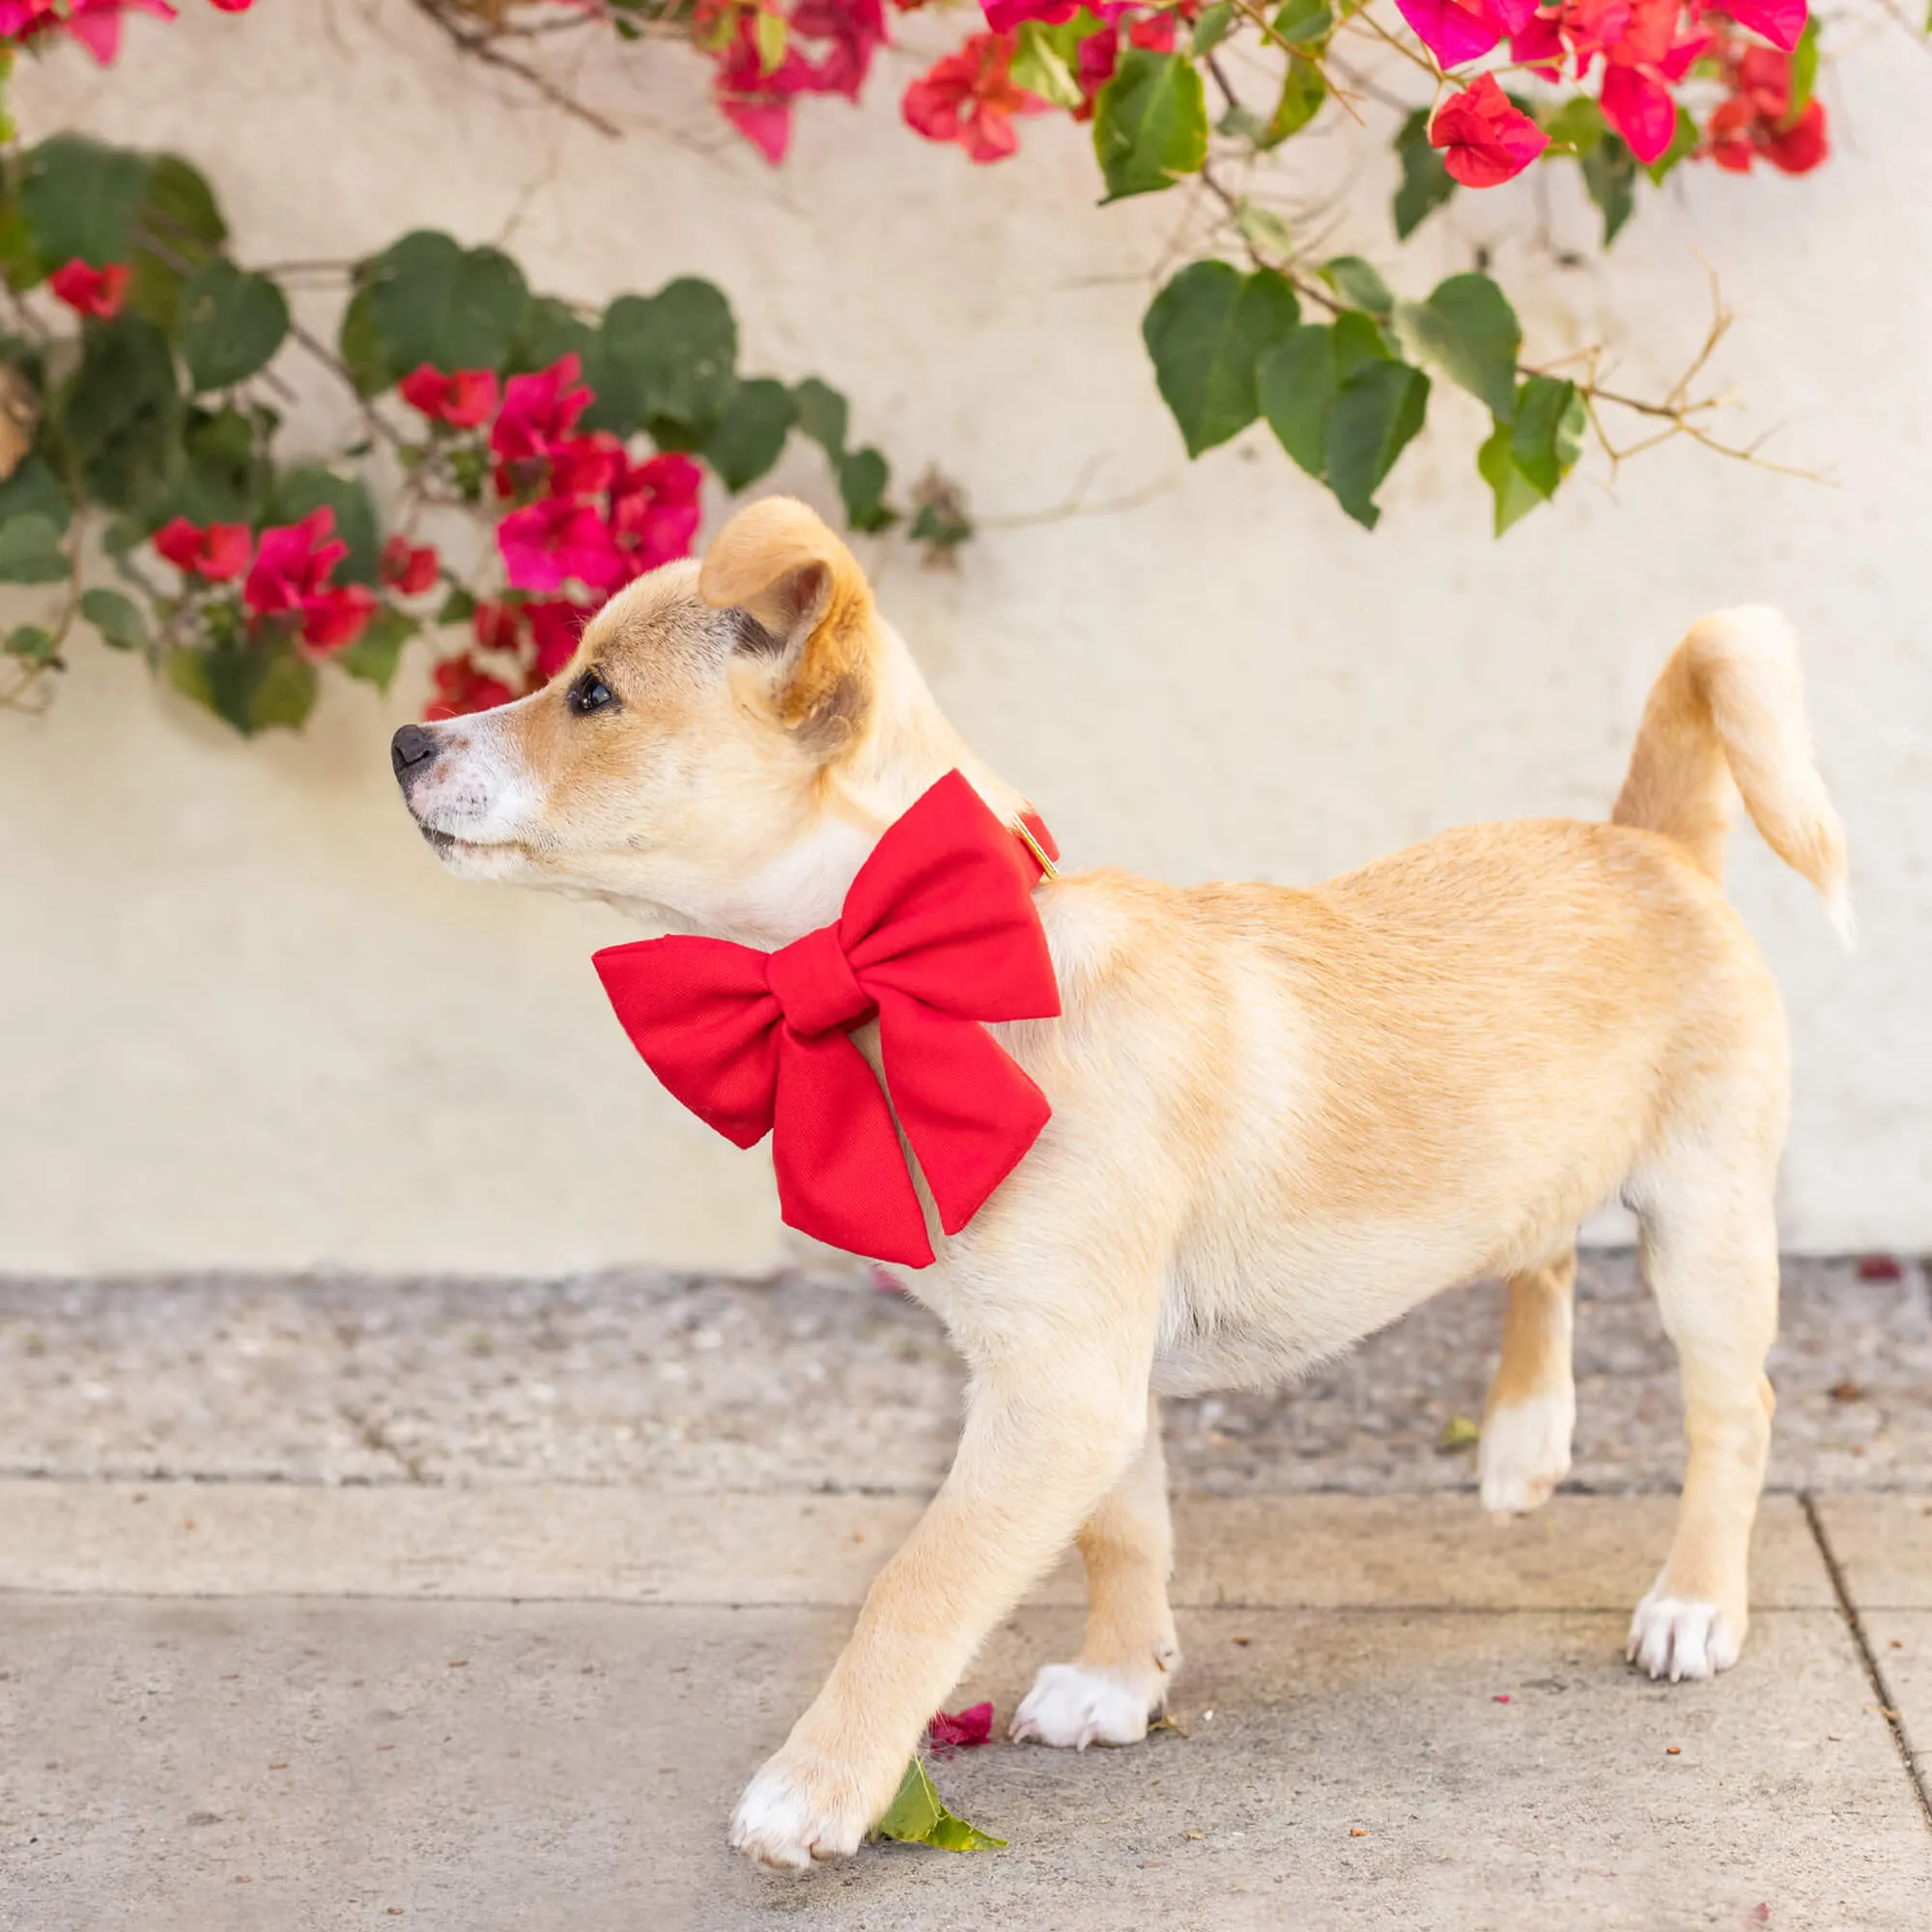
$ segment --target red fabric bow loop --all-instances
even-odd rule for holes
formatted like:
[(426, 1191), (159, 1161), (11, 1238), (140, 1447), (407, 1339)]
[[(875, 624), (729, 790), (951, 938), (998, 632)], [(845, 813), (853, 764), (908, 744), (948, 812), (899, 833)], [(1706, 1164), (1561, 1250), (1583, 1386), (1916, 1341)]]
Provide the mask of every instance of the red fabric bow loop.
[[(774, 1131), (774, 1161), (784, 1220), (824, 1241), (884, 1261), (923, 1267), (934, 1258), (893, 1115), (924, 1174), (943, 1230), (956, 1235), (1030, 1148), (1051, 1114), (1045, 1095), (986, 1032), (982, 1021), (1057, 1016), (1061, 1009), (1050, 958), (1031, 894), (1039, 867), (956, 771), (935, 783), (887, 831), (849, 889), (839, 920), (772, 953), (716, 939), (674, 937), (602, 950), (593, 961), (627, 1035), (668, 1091), (708, 1124), (744, 1149)], [(850, 1037), (850, 1029), (876, 1015), (885, 1090)]]

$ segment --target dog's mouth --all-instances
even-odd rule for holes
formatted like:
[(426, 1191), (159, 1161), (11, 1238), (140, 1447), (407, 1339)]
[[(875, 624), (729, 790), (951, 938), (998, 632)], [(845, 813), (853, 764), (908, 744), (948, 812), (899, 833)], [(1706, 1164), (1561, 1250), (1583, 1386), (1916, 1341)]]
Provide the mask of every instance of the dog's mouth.
[(418, 829), (425, 841), (441, 861), (459, 864), (467, 860), (488, 861), (521, 853), (524, 849), (518, 841), (511, 839), (480, 840), (464, 838), (430, 824), (418, 822)]

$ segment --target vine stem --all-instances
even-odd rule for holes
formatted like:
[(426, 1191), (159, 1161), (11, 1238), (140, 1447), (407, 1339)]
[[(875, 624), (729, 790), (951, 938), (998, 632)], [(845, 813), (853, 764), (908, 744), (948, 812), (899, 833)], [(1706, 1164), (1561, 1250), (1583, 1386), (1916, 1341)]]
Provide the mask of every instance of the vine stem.
[(503, 34), (484, 24), (471, 28), (457, 18), (449, 0), (412, 0), (412, 4), (462, 52), (489, 66), (513, 74), (552, 103), (611, 140), (622, 139), (622, 130), (615, 123), (580, 100), (540, 69), (503, 51), (496, 43)]

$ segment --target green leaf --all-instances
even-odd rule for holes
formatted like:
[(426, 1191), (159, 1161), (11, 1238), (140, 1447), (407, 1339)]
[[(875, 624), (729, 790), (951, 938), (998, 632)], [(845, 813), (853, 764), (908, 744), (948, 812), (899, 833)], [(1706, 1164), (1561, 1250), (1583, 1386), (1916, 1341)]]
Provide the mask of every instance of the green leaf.
[(393, 367), (384, 351), (375, 324), (373, 291), (366, 286), (356, 292), (345, 309), (338, 334), (338, 352), (348, 369), (357, 394), (365, 398), (379, 394), (393, 386), (403, 372)]
[(1260, 408), (1256, 390), (1256, 365), (1262, 354), (1288, 334), (1299, 322), (1299, 305), (1292, 288), (1279, 274), (1264, 269), (1245, 277), (1225, 262), (1204, 260), (1182, 269), (1160, 291), (1144, 318), (1143, 332), (1162, 396), (1179, 425), (1190, 458), (1231, 439), (1255, 419)]
[(48, 465), (38, 453), (29, 453), (0, 484), (0, 526), (18, 518), (37, 515), (51, 521), (60, 534), (66, 531), (71, 519), (71, 505)]
[(1699, 145), (1701, 137), (1697, 123), (1688, 110), (1680, 106), (1671, 143), (1658, 158), (1645, 166), (1645, 172), (1655, 185), (1660, 185), (1679, 163), (1693, 154)]
[(1330, 412), (1326, 439), (1327, 482), (1346, 512), (1369, 529), (1375, 527), (1380, 513), (1372, 498), (1402, 451), (1423, 426), (1430, 384), (1425, 373), (1405, 362), (1371, 358), (1341, 384)]
[(404, 646), (420, 631), (419, 621), (386, 604), (376, 612), (355, 641), (332, 653), (330, 661), (348, 674), (370, 683), (386, 693), (396, 673)]
[(139, 607), (122, 593), (106, 588), (94, 588), (84, 592), (79, 602), (80, 613), (97, 631), (107, 645), (120, 650), (147, 650), (150, 639), (145, 618)]
[(565, 355), (573, 353), (587, 361), (598, 331), (561, 300), (546, 297), (532, 297), (522, 313), (513, 341), (508, 363), (508, 374), (529, 373), (549, 368)]
[(1330, 259), (1317, 270), (1343, 303), (1380, 316), (1387, 316), (1394, 311), (1395, 298), (1379, 272), (1360, 256), (1346, 255)]
[(816, 377), (803, 379), (791, 391), (799, 429), (822, 447), (836, 461), (843, 455), (848, 426), (848, 405), (843, 395)]
[(469, 590), (460, 584), (451, 588), (436, 614), (434, 621), (439, 626), (466, 623), (471, 618), (477, 607), (477, 600)]
[(1809, 103), (1814, 94), (1819, 62), (1819, 27), (1815, 14), (1807, 18), (1791, 59), (1789, 102), (1782, 125), (1793, 126)]
[(1514, 414), (1517, 386), (1515, 368), (1520, 345), (1520, 327), (1510, 303), (1494, 281), (1481, 273), (1464, 273), (1443, 280), (1423, 304), (1403, 304), (1397, 321), (1422, 355), (1487, 405), (1498, 420), (1510, 421)]
[(37, 286), (43, 278), (45, 270), (35, 247), (33, 236), (18, 199), (9, 186), (0, 200), (0, 271), (11, 290), (25, 291)]
[(621, 297), (609, 305), (585, 367), (596, 400), (583, 417), (584, 427), (627, 435), (649, 425), (662, 447), (701, 446), (704, 436), (723, 414), (735, 386), (736, 327), (727, 299), (714, 285), (696, 278), (680, 277), (650, 298)]
[[(1009, 73), (1012, 83), (1061, 107), (1079, 107), (1084, 96), (1066, 50), (1063, 50), (1061, 30), (1035, 19), (1021, 22)], [(1226, 0), (1219, 0), (1224, 9), (1232, 14)]]
[(1631, 150), (1619, 136), (1606, 132), (1599, 144), (1579, 158), (1587, 192), (1604, 214), (1604, 245), (1608, 246), (1634, 211), (1636, 163)]
[(704, 446), (704, 456), (731, 493), (739, 492), (768, 472), (781, 456), (797, 413), (792, 394), (784, 384), (767, 377), (741, 383)]
[(1236, 11), (1231, 0), (1213, 0), (1213, 4), (1204, 8), (1195, 22), (1191, 44), (1192, 55), (1198, 59), (1212, 51), (1232, 32), (1236, 20)]
[(1289, 56), (1281, 97), (1264, 130), (1260, 145), (1267, 150), (1276, 147), (1311, 123), (1326, 99), (1327, 87), (1321, 71), (1298, 53)]
[(1537, 375), (1526, 380), (1519, 392), (1510, 443), (1514, 464), (1543, 497), (1550, 497), (1580, 456), (1587, 420), (1585, 406), (1573, 381)]
[(1365, 361), (1398, 359), (1380, 323), (1363, 311), (1347, 311), (1336, 317), (1332, 327), (1333, 352), (1338, 381), (1347, 381)]
[(1291, 458), (1318, 481), (1325, 475), (1328, 415), (1339, 384), (1331, 330), (1326, 325), (1301, 325), (1263, 355), (1257, 369), (1257, 388), (1262, 413)]
[(196, 169), (177, 156), (162, 154), (151, 157), (146, 189), (134, 216), (135, 243), (130, 257), (131, 276), (127, 301), (128, 310), (152, 322), (172, 337), (178, 326), (180, 296), (185, 274), (216, 259), (228, 230), (208, 182)]
[(1478, 451), (1477, 464), (1479, 473), (1492, 489), (1494, 499), (1493, 532), (1498, 537), (1545, 499), (1519, 469), (1513, 458), (1511, 425), (1498, 423)]
[(1292, 258), (1294, 246), (1292, 228), (1285, 218), (1244, 197), (1237, 205), (1235, 213), (1236, 228), (1257, 253), (1284, 259)]
[(1398, 134), (1394, 147), (1403, 170), (1403, 182), (1393, 200), (1394, 224), (1399, 239), (1406, 240), (1432, 212), (1456, 194), (1458, 185), (1448, 173), (1440, 151), (1433, 147), (1428, 139), (1429, 114), (1424, 108), (1410, 114)]
[(278, 525), (293, 524), (325, 505), (333, 510), (335, 536), (349, 546), (349, 554), (336, 566), (335, 581), (375, 584), (380, 576), (380, 547), (377, 518), (369, 492), (359, 477), (345, 476), (320, 466), (304, 466), (286, 471), (277, 479), (264, 522)]
[(440, 370), (500, 369), (506, 362), (528, 294), (523, 273), (508, 256), (490, 246), (466, 250), (444, 233), (417, 230), (406, 235), (365, 266), (361, 275), (370, 297), (369, 317), (384, 356), (401, 375), (426, 364)]
[(976, 533), (972, 522), (955, 498), (949, 494), (942, 494), (921, 502), (907, 532), (913, 540), (927, 544), (940, 554), (949, 553), (970, 539)]
[(1593, 152), (1605, 138), (1606, 128), (1599, 103), (1588, 96), (1574, 96), (1542, 117), (1541, 126), (1553, 144), (1570, 148), (1580, 157)]
[(52, 270), (76, 257), (97, 268), (128, 261), (132, 251), (134, 216), (149, 185), (149, 163), (141, 156), (106, 146), (78, 135), (61, 134), (46, 140), (26, 155), (20, 192), (21, 206), (43, 264)]
[(54, 636), (42, 625), (23, 624), (14, 628), (7, 637), (5, 646), (6, 653), (31, 662), (43, 664), (53, 660), (57, 652)]
[(914, 1757), (892, 1803), (873, 1830), (872, 1836), (926, 1845), (956, 1852), (1006, 1848), (1007, 1841), (983, 1833), (951, 1813), (943, 1804), (922, 1760)]
[(844, 455), (837, 464), (838, 480), (848, 522), (854, 528), (867, 532), (883, 529), (897, 520), (897, 514), (884, 503), (884, 495), (889, 479), (889, 466), (879, 451), (869, 446)]
[(784, 15), (776, 11), (760, 8), (753, 15), (753, 37), (758, 58), (760, 75), (769, 75), (783, 62), (788, 35), (788, 23)]
[(62, 581), (70, 577), (71, 563), (62, 547), (61, 532), (52, 519), (40, 513), (16, 517), (0, 526), (0, 582), (17, 583), (41, 583)]
[(81, 362), (54, 402), (55, 420), (90, 494), (112, 509), (134, 512), (157, 498), (184, 469), (181, 430), (183, 412), (173, 358), (162, 331), (144, 319), (125, 314), (84, 331)]
[(1274, 33), (1293, 45), (1318, 47), (1324, 43), (1333, 28), (1333, 14), (1325, 0), (1287, 0), (1275, 15), (1272, 25)]
[(180, 341), (195, 390), (226, 388), (253, 375), (270, 361), (288, 334), (290, 312), (281, 289), (267, 276), (243, 271), (225, 260), (217, 260), (197, 270), (184, 286), (181, 298)]
[(315, 668), (284, 638), (260, 642), (233, 641), (211, 648), (183, 648), (171, 653), (167, 665), (169, 679), (177, 691), (200, 703), (248, 737), (272, 726), (296, 727), (305, 720), (313, 706), (319, 686)]
[(1202, 75), (1185, 56), (1128, 46), (1122, 54), (1115, 71), (1096, 99), (1094, 140), (1107, 191), (1105, 202), (1172, 187), (1180, 176), (1199, 172), (1207, 157), (1208, 125)]

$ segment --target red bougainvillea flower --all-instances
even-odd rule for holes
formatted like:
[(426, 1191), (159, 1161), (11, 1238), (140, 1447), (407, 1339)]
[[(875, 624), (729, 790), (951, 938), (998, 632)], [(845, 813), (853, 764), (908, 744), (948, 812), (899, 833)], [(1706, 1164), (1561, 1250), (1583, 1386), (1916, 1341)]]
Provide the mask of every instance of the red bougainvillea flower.
[(689, 554), (701, 515), (699, 497), (703, 473), (698, 464), (681, 453), (662, 453), (638, 466), (627, 464), (611, 489), (609, 529), (623, 562), (626, 581)]
[(87, 317), (105, 320), (119, 312), (129, 282), (130, 270), (126, 265), (111, 264), (97, 270), (77, 257), (51, 272), (47, 283), (56, 297), (71, 308)]
[(472, 633), (478, 645), (484, 649), (511, 652), (518, 650), (523, 635), (523, 613), (526, 607), (520, 604), (486, 602), (479, 602), (472, 615)]
[(231, 580), (247, 567), (252, 550), (249, 528), (244, 525), (220, 523), (199, 527), (179, 515), (156, 531), (151, 541), (158, 554), (181, 571), (212, 582)]
[(381, 568), (384, 582), (405, 595), (418, 595), (434, 587), (439, 580), (439, 557), (434, 546), (412, 547), (405, 537), (396, 534), (388, 539), (382, 552)]
[(297, 524), (264, 528), (242, 590), (242, 602), (261, 618), (298, 630), (305, 642), (321, 652), (339, 649), (354, 641), (366, 626), (377, 605), (374, 595), (362, 585), (332, 586), (327, 580), (348, 552), (348, 545), (333, 539), (334, 512), (324, 505)]
[[(768, 70), (757, 39), (758, 8), (747, 6), (735, 9), (734, 23), (719, 51), (714, 92), (723, 114), (774, 164), (781, 161), (788, 148), (792, 100), (802, 94), (837, 94), (856, 100), (875, 48), (887, 39), (881, 0), (796, 0), (785, 19), (785, 45), (777, 66)], [(724, 14), (719, 0), (699, 0), (695, 20), (701, 44)], [(814, 59), (805, 43), (821, 43), (825, 50)]]
[(479, 668), (466, 653), (441, 660), (433, 668), (435, 695), (423, 712), (427, 723), (487, 710), (513, 701), (518, 694), (505, 682)]
[[(1118, 23), (1081, 37), (1075, 48), (1074, 77), (1082, 92), (1082, 102), (1070, 111), (1073, 120), (1084, 123), (1093, 117), (1098, 94), (1114, 74), (1118, 64), (1121, 35)], [(1176, 46), (1179, 13), (1163, 12), (1132, 20), (1126, 26), (1131, 44), (1156, 52), (1172, 52)], [(1125, 12), (1121, 6), (1087, 10), (1108, 16)]]
[(1794, 117), (1791, 113), (1792, 56), (1779, 50), (1728, 42), (1721, 47), (1733, 94), (1714, 113), (1706, 129), (1703, 153), (1719, 166), (1733, 172), (1747, 172), (1759, 155), (1785, 173), (1806, 174), (1829, 156), (1828, 124), (1823, 103), (1813, 99)]
[(550, 497), (504, 516), (497, 526), (497, 544), (509, 583), (520, 590), (553, 593), (573, 580), (594, 588), (608, 590), (626, 580), (626, 567), (602, 516), (591, 504), (580, 499)]
[(1537, 11), (1537, 0), (1397, 0), (1398, 8), (1407, 23), (1445, 70), (1488, 54), (1505, 36), (1525, 30)]
[(550, 496), (583, 496), (600, 494), (612, 486), (622, 472), (626, 461), (622, 444), (615, 437), (601, 433), (588, 436), (572, 438), (553, 445), (549, 451), (545, 491)]
[(1721, 4), (1713, 4), (1708, 11), (1727, 15), (1739, 25), (1762, 36), (1776, 47), (1787, 52), (1796, 48), (1809, 16), (1807, 0), (1721, 0)]
[(1549, 136), (1509, 101), (1492, 74), (1484, 72), (1472, 87), (1450, 99), (1437, 112), (1428, 133), (1432, 145), (1443, 151), (1445, 170), (1461, 185), (1474, 188), (1497, 185), (1518, 175), (1548, 147)]
[(477, 426), (495, 414), (498, 401), (498, 382), (494, 370), (458, 371), (448, 375), (425, 363), (400, 381), (397, 388), (405, 401), (426, 416), (463, 429)]
[(567, 438), (593, 396), (580, 382), (582, 367), (579, 355), (570, 353), (540, 373), (512, 377), (504, 386), (501, 409), (490, 433), (490, 447), (497, 462), (497, 488), (505, 496), (535, 485), (544, 476), (551, 451)]
[(923, 76), (909, 85), (901, 102), (905, 122), (928, 139), (961, 145), (974, 162), (983, 164), (1006, 158), (1017, 151), (1018, 139), (1011, 116), (1047, 111), (1049, 103), (1011, 83), (1009, 71), (1017, 38), (1011, 33), (987, 33), (972, 36), (957, 51), (940, 60)]
[(596, 607), (564, 599), (533, 601), (525, 607), (534, 645), (534, 673), (539, 682), (548, 682), (569, 664), (575, 654), (584, 622)]
[(990, 1736), (994, 1707), (989, 1700), (955, 1713), (936, 1712), (927, 1724), (927, 1737), (936, 1753), (944, 1755), (958, 1747), (969, 1747), (985, 1744)]

